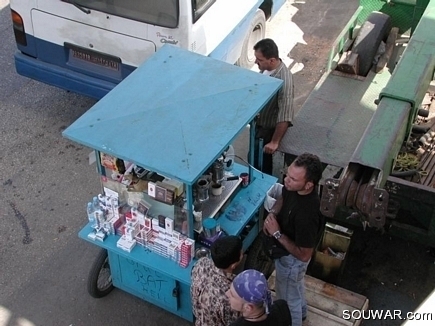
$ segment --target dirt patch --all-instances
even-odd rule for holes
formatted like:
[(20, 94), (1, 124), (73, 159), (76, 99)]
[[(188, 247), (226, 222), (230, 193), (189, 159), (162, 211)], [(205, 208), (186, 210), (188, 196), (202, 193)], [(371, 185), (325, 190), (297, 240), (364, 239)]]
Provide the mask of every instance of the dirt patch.
[[(304, 67), (302, 70), (294, 75), (295, 89), (295, 96), (294, 103), (296, 112), (298, 112), (309, 95), (325, 71), (327, 63), (327, 59), (330, 49), (330, 42), (326, 39), (315, 36), (307, 36), (305, 39), (307, 43), (306, 45), (302, 44), (297, 44), (291, 52), (291, 58), (296, 62), (302, 63)], [(319, 58), (326, 58), (323, 60), (319, 60)]]

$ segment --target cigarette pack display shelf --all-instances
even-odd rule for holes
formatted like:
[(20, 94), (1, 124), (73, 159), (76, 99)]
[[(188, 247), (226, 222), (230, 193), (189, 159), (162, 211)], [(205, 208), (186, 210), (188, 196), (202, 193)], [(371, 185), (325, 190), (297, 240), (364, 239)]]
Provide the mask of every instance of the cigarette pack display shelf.
[[(188, 227), (182, 230), (190, 238), (196, 238), (193, 212), (194, 200), (194, 188), (198, 181), (245, 128), (247, 124), (251, 124), (248, 150), (250, 154), (249, 161), (253, 162), (255, 117), (280, 89), (282, 81), (175, 47), (165, 45), (68, 128), (63, 133), (64, 137), (96, 150), (97, 169), (101, 176), (102, 185), (116, 192), (123, 187), (117, 181), (109, 181), (111, 176), (101, 163), (99, 154), (103, 153), (136, 165), (164, 177), (177, 180), (183, 184), (185, 205), (183, 209)], [(189, 321), (193, 321), (193, 317), (189, 292), (191, 270), (196, 260), (183, 263), (184, 268), (174, 260), (151, 251), (147, 247), (136, 244), (129, 253), (116, 246), (120, 236), (112, 234), (103, 239), (88, 236), (93, 230), (89, 223), (78, 233), (81, 238), (107, 250), (107, 259), (100, 255), (98, 262), (102, 264), (108, 262), (114, 286), (159, 306)], [(243, 248), (247, 249), (259, 231), (258, 213), (270, 187), (277, 181), (275, 177), (261, 173), (248, 166), (235, 164), (232, 171), (236, 176), (242, 173), (249, 173), (249, 185), (244, 188), (239, 184), (240, 180), (233, 182), (235, 186), (215, 198), (210, 192), (209, 203), (214, 202), (213, 208), (205, 212), (215, 218), (228, 235), (240, 235), (243, 239)], [(138, 196), (152, 205), (148, 214), (158, 216), (161, 210), (175, 219), (176, 205), (159, 201), (142, 191), (127, 194), (129, 200)], [(99, 270), (94, 266), (91, 271)]]

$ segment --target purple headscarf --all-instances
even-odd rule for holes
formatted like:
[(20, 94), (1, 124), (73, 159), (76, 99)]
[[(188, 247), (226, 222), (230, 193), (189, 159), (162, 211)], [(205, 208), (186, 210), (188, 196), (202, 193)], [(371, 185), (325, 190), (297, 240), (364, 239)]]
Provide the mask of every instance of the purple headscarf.
[(232, 284), (237, 294), (244, 300), (249, 303), (258, 304), (262, 303), (265, 307), (267, 315), (268, 314), (272, 301), (271, 293), (268, 288), (268, 284), (266, 279), (264, 275), (260, 272), (254, 269), (250, 269), (242, 272), (235, 277)]

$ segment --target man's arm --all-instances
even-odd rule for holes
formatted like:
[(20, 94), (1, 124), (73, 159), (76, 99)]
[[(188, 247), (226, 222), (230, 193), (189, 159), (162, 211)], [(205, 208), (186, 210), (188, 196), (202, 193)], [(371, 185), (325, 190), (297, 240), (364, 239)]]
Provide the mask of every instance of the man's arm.
[(264, 146), (264, 152), (268, 154), (273, 154), (277, 149), (286, 131), (291, 124), (293, 120), (294, 115), (293, 102), (294, 92), (293, 77), (286, 67), (282, 67), (282, 69), (277, 77), (284, 81), (283, 87), (279, 90), (278, 95), (278, 117), (277, 122), (274, 133), (272, 139), (269, 143)]
[(289, 122), (283, 121), (285, 122), (280, 122), (276, 125), (272, 139), (269, 143), (264, 146), (264, 152), (268, 154), (272, 154), (276, 151), (279, 146), (280, 142), (283, 137), (289, 126)]
[(314, 248), (310, 248), (298, 247), (293, 241), (289, 239), (286, 235), (282, 234), (282, 236), (278, 240), (288, 252), (298, 259), (304, 262), (308, 262), (312, 255)]
[[(296, 245), (294, 241), (293, 241), (288, 237), (284, 234), (281, 234), (281, 236), (278, 240), (285, 249), (291, 254), (298, 259), (305, 262), (309, 261), (312, 255), (314, 248), (310, 248), (300, 247)], [(280, 231), (280, 227), (277, 221), (275, 216), (273, 214), (269, 214), (265, 221), (264, 226), (266, 230), (265, 233), (273, 235), (276, 231)]]
[[(269, 215), (271, 216), (277, 216), (277, 215), (281, 210), (283, 203), (283, 198), (281, 194), (280, 197), (276, 198), (276, 202), (275, 203), (267, 215), (265, 221)], [(263, 231), (266, 235), (270, 235), (266, 228), (266, 223), (263, 223)]]

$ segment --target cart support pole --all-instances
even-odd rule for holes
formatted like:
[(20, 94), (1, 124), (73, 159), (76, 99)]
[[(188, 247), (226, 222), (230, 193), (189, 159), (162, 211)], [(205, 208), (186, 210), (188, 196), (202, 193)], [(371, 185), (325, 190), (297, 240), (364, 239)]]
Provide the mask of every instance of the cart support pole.
[(193, 196), (193, 189), (192, 185), (188, 184), (186, 188), (187, 194), (187, 209), (186, 214), (188, 221), (188, 225), (189, 225), (188, 229), (189, 231), (189, 235), (188, 233), (189, 238), (193, 239), (194, 235), (193, 227), (194, 223), (193, 212), (192, 208), (193, 206), (193, 200), (192, 202)]
[(254, 164), (255, 146), (255, 136), (256, 124), (255, 119), (250, 122), (250, 135), (249, 154), (248, 162), (249, 164), (249, 182), (252, 182), (253, 178), (253, 168), (252, 168)]

